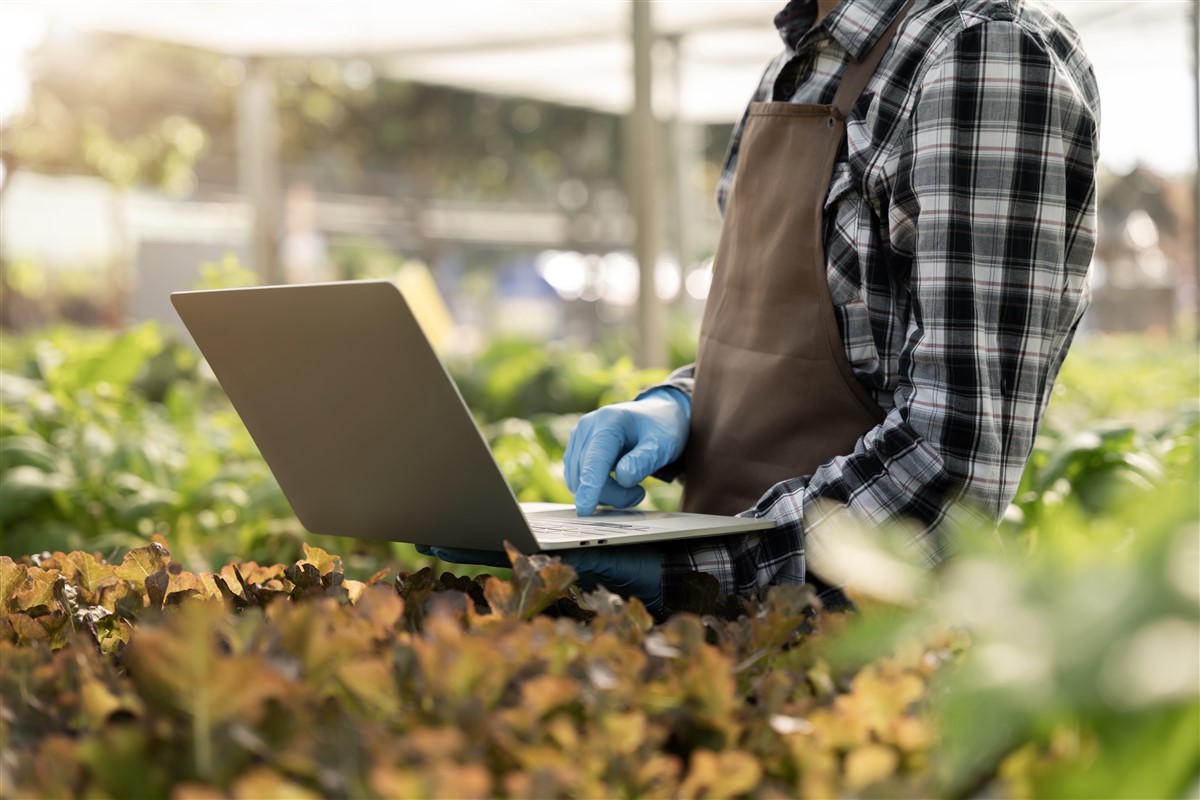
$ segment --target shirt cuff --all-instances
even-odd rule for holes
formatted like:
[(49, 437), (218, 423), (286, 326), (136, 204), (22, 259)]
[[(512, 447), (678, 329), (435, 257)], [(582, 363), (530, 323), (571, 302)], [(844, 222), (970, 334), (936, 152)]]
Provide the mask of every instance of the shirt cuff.
[[(690, 421), (691, 401), (691, 379), (672, 381), (670, 377), (664, 383), (649, 387), (641, 392), (635, 397), (635, 401), (654, 395), (668, 395), (686, 407)], [(682, 457), (654, 472), (651, 476), (666, 482), (670, 482), (680, 477), (684, 471), (684, 461)]]

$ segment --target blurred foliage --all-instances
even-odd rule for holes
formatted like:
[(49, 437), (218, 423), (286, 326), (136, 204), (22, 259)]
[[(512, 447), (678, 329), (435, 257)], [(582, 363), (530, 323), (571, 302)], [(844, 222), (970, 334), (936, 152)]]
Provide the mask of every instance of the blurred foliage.
[(394, 279), (404, 266), (405, 260), (390, 247), (386, 241), (374, 236), (335, 236), (330, 242), (329, 259), (337, 268), (338, 278), (345, 280)]
[(605, 404), (631, 398), (640, 390), (661, 380), (663, 371), (637, 369), (627, 354), (609, 361), (600, 353), (583, 349), (560, 342), (538, 343), (520, 339), (501, 339), (491, 343), (481, 353), (449, 359), (447, 366), (468, 405), (485, 420), (493, 421), (509, 417), (528, 417), (538, 414), (584, 413)]
[(257, 274), (243, 266), (235, 253), (227, 253), (219, 259), (214, 261), (201, 263), (200, 268), (201, 280), (192, 288), (196, 290), (206, 290), (248, 287), (258, 285), (260, 280)]
[[(159, 187), (177, 194), (187, 194), (196, 186), (195, 163), (210, 149), (210, 135), (191, 109), (220, 106), (221, 84), (214, 79), (217, 57), (180, 47), (104, 36), (52, 37), (30, 57), (31, 95), (26, 108), (5, 123), (2, 150), (11, 167), (45, 172), (95, 175), (121, 189), (137, 184)], [(227, 125), (232, 116), (227, 110), (223, 120)]]
[(250, 437), (209, 372), (203, 370), (194, 352), (147, 323), (118, 335), (63, 328), (24, 338), (7, 336), (0, 345), (0, 465), (0, 552), (14, 554), (85, 548), (117, 553), (146, 543), (153, 534), (171, 534), (190, 565), (200, 570), (240, 554), (296, 554), (303, 540), (338, 544), (354, 568), (389, 557), (391, 547), (310, 537), (303, 532)]
[(1094, 524), (1136, 497), (1158, 486), (1195, 480), (1196, 449), (1200, 431), (1200, 365), (1194, 344), (1185, 340), (1127, 336), (1098, 336), (1080, 342), (1066, 359), (1037, 441), (1003, 528), (1033, 550), (1047, 538), (1068, 537), (1073, 545), (1084, 546)]
[(506, 199), (519, 202), (557, 201), (563, 181), (578, 181), (567, 195), (574, 210), (596, 200), (588, 190), (602, 189), (622, 205), (619, 169), (622, 147), (618, 116), (522, 99), (500, 98), (392, 79), (363, 59), (277, 58), (258, 64), (173, 44), (96, 33), (50, 36), (28, 59), (32, 95), (26, 109), (6, 122), (1, 150), (9, 167), (43, 172), (97, 175), (119, 187), (137, 184), (156, 186), (184, 196), (201, 184), (230, 185), (236, 181), (236, 96), (250, 69), (264, 68), (275, 81), (282, 157), (286, 163), (303, 163), (308, 177), (330, 191), (355, 191), (417, 197), (453, 196), (459, 199)]

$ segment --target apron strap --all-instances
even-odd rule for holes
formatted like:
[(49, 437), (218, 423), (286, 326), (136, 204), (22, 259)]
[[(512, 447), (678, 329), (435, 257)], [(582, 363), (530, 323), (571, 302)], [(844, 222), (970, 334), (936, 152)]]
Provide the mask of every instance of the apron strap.
[(901, 23), (913, 5), (914, 0), (908, 0), (872, 48), (861, 61), (851, 63), (846, 69), (840, 81), (833, 103), (844, 118), (848, 118), (850, 112), (878, 67)]

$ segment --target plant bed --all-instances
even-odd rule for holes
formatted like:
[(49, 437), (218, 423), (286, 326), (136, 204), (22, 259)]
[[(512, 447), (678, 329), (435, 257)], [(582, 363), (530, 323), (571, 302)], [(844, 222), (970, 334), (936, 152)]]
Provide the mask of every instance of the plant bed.
[(641, 604), (605, 592), (575, 594), (572, 569), (554, 559), (513, 554), (512, 580), (382, 571), (364, 582), (344, 579), (339, 559), (313, 547), (297, 565), (230, 564), (217, 573), (191, 574), (172, 561), (164, 542), (131, 551), (118, 566), (82, 551), (2, 564), (4, 615), (1, 624), (5, 796), (216, 797), (316, 796), (409, 797), (821, 796), (885, 785), (889, 794), (924, 795), (931, 791), (930, 753), (935, 734), (927, 700), (940, 668), (967, 644), (964, 634), (945, 631), (902, 653), (851, 672), (833, 670), (822, 654), (823, 631), (845, 625), (843, 618), (815, 615), (806, 588), (777, 588), (736, 615), (681, 613), (657, 625)]

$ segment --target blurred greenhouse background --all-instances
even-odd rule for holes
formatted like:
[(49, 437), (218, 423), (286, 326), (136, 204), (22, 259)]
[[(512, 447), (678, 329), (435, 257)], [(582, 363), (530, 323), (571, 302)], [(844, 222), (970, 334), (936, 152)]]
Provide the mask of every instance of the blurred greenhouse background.
[[(272, 4), (10, 1), (0, 6), (0, 122), (3, 134), (2, 305), (4, 330), (30, 330), (60, 321), (111, 328), (151, 319), (177, 325), (166, 294), (206, 281), (289, 282), (402, 275), (410, 294), (419, 296), (444, 351), (470, 354), (497, 335), (611, 345), (656, 368), (686, 357), (704, 300), (719, 223), (712, 195), (731, 126), (779, 41), (771, 23), (778, 2), (524, 2), (456, 4), (453, 12), (418, 3)], [(1166, 335), (1193, 327), (1196, 307), (1194, 5), (1186, 1), (1061, 0), (1055, 4), (1078, 26), (1098, 71), (1104, 108), (1099, 242), (1088, 331), (1148, 331)]]

